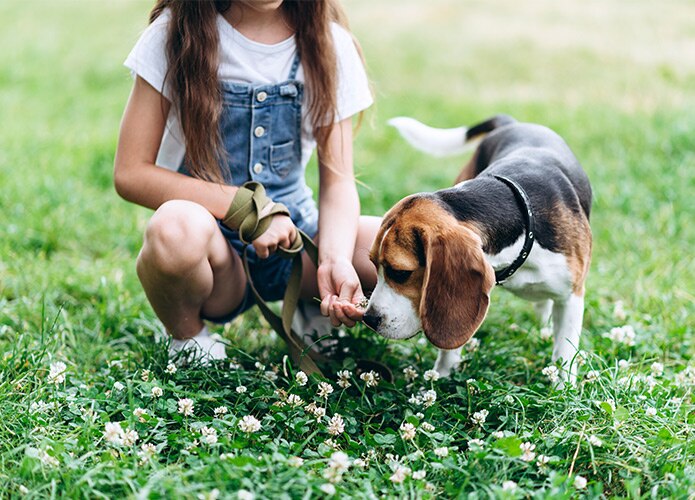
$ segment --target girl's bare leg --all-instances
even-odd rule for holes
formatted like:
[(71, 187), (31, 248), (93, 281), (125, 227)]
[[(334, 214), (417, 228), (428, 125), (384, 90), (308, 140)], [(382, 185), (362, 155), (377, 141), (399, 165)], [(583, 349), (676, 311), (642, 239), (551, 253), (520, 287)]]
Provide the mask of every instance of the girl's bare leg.
[(208, 317), (222, 317), (237, 308), (243, 299), (246, 287), (246, 280), (241, 261), (221, 233), (213, 216), (202, 206), (192, 202), (181, 200), (174, 200), (162, 204), (149, 221), (145, 234), (144, 243), (137, 260), (137, 272), (150, 304), (170, 335), (177, 339), (186, 339), (196, 336), (203, 328), (202, 314)]

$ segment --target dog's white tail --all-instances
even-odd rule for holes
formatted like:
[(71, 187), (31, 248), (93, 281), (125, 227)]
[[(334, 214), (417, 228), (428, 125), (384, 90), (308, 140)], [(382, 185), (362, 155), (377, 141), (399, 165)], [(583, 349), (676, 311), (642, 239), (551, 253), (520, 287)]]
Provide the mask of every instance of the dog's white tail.
[(409, 117), (394, 117), (387, 122), (396, 128), (403, 137), (415, 148), (431, 155), (439, 157), (461, 154), (477, 146), (486, 134), (499, 127), (515, 122), (514, 118), (504, 115), (498, 115), (470, 128), (462, 127), (444, 129), (431, 127)]
[(402, 136), (414, 147), (419, 150), (434, 156), (439, 157), (454, 155), (463, 153), (473, 145), (466, 141), (466, 137), (467, 127), (460, 127), (447, 129), (435, 128), (431, 127), (409, 117), (396, 117), (389, 120), (388, 124), (396, 128)]

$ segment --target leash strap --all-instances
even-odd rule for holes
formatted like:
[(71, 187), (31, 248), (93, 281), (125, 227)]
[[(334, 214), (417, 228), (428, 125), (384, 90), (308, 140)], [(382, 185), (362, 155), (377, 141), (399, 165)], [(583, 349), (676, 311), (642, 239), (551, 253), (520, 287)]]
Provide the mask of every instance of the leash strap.
[(494, 175), (492, 176), (510, 187), (514, 194), (516, 200), (522, 210), (522, 215), (526, 229), (525, 234), (525, 240), (520, 253), (514, 261), (506, 268), (495, 272), (496, 284), (501, 285), (517, 271), (524, 263), (528, 257), (533, 246), (535, 239), (534, 231), (535, 229), (535, 218), (531, 206), (529, 197), (523, 188), (517, 183), (511, 179), (503, 176)]
[(238, 189), (223, 220), (226, 226), (239, 232), (239, 238), (245, 245), (242, 256), (245, 273), (255, 300), (264, 317), (275, 331), (287, 343), (293, 360), (299, 364), (300, 368), (308, 374), (316, 373), (322, 374), (315, 361), (327, 361), (326, 357), (304, 346), (300, 335), (291, 328), (292, 319), (297, 308), (301, 292), (302, 262), (301, 251), (305, 250), (313, 262), (318, 266), (318, 249), (312, 239), (297, 227), (297, 236), (289, 249), (278, 247), (277, 252), (282, 258), (293, 259), (290, 276), (283, 300), (281, 315), (277, 315), (268, 305), (257, 290), (252, 280), (247, 253), (249, 244), (264, 233), (270, 225), (272, 216), (279, 214), (290, 215), (288, 208), (280, 203), (275, 203), (266, 215), (258, 217), (262, 210), (273, 202), (266, 194), (264, 187), (260, 183), (251, 181), (246, 183)]

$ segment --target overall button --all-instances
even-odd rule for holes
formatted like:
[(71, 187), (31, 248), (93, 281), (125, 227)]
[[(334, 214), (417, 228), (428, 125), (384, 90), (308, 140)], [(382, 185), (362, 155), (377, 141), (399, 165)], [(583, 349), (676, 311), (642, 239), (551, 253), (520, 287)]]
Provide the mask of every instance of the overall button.
[(263, 136), (265, 132), (265, 131), (264, 127), (260, 126), (259, 126), (254, 129), (254, 135), (259, 138)]
[(267, 98), (267, 93), (263, 91), (262, 91), (258, 93), (256, 97), (258, 102), (264, 102)]
[(263, 166), (261, 163), (257, 163), (253, 165), (253, 170), (256, 174), (260, 174), (263, 170), (264, 167)]

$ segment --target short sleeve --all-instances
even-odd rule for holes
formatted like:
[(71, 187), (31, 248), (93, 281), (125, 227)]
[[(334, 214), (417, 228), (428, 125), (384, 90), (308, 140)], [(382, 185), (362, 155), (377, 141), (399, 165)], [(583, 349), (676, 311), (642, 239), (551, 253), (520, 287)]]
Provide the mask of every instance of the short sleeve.
[(371, 106), (373, 99), (364, 65), (350, 33), (335, 22), (332, 29), (336, 51), (338, 78), (337, 101), (337, 111), (336, 122), (348, 118)]
[(168, 62), (166, 54), (167, 27), (170, 16), (167, 9), (161, 13), (159, 17), (146, 28), (125, 60), (124, 64), (133, 74), (142, 78), (171, 101), (171, 93), (167, 84), (165, 87), (165, 79), (168, 68)]

